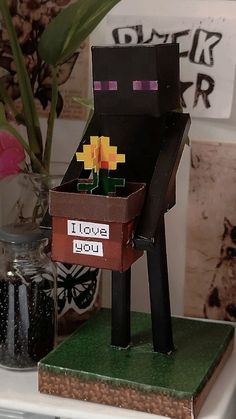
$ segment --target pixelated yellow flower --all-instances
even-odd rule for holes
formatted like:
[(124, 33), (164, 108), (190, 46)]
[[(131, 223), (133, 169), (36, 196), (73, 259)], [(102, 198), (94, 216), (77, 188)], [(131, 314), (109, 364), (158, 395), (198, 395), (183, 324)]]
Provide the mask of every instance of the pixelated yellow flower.
[(102, 137), (94, 136), (90, 136), (90, 144), (83, 145), (83, 152), (77, 152), (76, 157), (77, 161), (83, 161), (85, 169), (93, 170), (97, 172), (101, 169), (113, 170), (117, 170), (117, 163), (125, 163), (125, 154), (117, 154), (117, 146), (110, 146), (110, 137), (100, 136)]

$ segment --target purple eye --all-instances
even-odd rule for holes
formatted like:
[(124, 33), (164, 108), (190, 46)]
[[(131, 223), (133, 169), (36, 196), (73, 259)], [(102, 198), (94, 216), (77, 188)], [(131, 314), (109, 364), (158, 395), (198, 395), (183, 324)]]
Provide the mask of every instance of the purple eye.
[(110, 80), (112, 81), (94, 81), (93, 85), (94, 89), (94, 91), (117, 91), (117, 81), (116, 81)]
[(133, 81), (133, 90), (136, 91), (157, 91), (158, 89), (158, 81), (156, 80), (137, 80)]

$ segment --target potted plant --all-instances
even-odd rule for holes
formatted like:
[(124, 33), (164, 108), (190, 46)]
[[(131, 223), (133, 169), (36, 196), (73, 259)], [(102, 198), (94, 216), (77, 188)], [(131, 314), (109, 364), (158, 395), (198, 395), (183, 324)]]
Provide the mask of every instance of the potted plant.
[(77, 161), (83, 161), (85, 169), (91, 170), (91, 176), (87, 179), (77, 179), (63, 184), (50, 191), (50, 212), (53, 218), (52, 249), (52, 259), (70, 263), (76, 263), (82, 265), (122, 271), (126, 270), (144, 253), (134, 248), (132, 240), (137, 219), (143, 206), (145, 194), (145, 184), (128, 182), (123, 179), (118, 179), (110, 176), (110, 170), (116, 170), (117, 163), (125, 163), (125, 154), (117, 154), (117, 147), (111, 146), (109, 137), (91, 136), (89, 144), (83, 145), (83, 152), (76, 152)]
[[(69, 77), (81, 45), (111, 8), (121, 0), (78, 0), (70, 4), (70, 0), (53, 1), (48, 4), (47, 0), (33, 1), (31, 6), (28, 1), (0, 0), (0, 12), (2, 16), (3, 26), (0, 31), (0, 46), (1, 54), (0, 67), (4, 68), (5, 74), (0, 80), (0, 132), (7, 132), (17, 139), (29, 157), (28, 163), (22, 170), (48, 175), (50, 171), (50, 164), (55, 117), (60, 114), (62, 104), (61, 104), (59, 88), (63, 81), (62, 76), (67, 64), (67, 78)], [(47, 128), (45, 138), (43, 136), (35, 103), (36, 96), (45, 108), (50, 102), (50, 108), (47, 118)], [(15, 104), (15, 99), (21, 97), (22, 109), (18, 109)], [(40, 85), (42, 78), (42, 72), (47, 73), (47, 83)], [(19, 128), (21, 124), (25, 129), (25, 135), (22, 134)]]
[[(8, 217), (7, 222), (24, 222), (30, 219), (39, 223), (47, 206), (48, 198), (48, 190), (51, 180), (50, 165), (55, 119), (60, 113), (62, 106), (60, 89), (65, 77), (69, 78), (75, 61), (86, 38), (106, 14), (120, 0), (50, 0), (0, 0), (0, 7), (1, 25), (0, 30), (0, 67), (4, 68), (5, 74), (0, 79), (0, 181), (1, 207), (6, 206), (14, 209), (10, 216), (7, 208), (2, 208), (3, 216), (2, 220), (0, 207), (0, 224), (6, 223), (5, 213)], [(89, 269), (85, 267), (75, 267), (60, 264), (58, 271), (58, 303), (60, 334), (69, 332), (68, 323), (73, 327), (78, 324), (78, 319), (86, 319), (95, 306), (99, 304), (97, 297), (99, 288), (99, 269)], [(35, 97), (48, 109), (47, 118), (47, 127), (45, 135), (41, 128), (39, 117), (35, 103)], [(21, 181), (21, 192), (23, 178), (25, 195), (13, 189), (11, 185), (12, 179), (11, 174), (15, 174)], [(21, 97), (22, 107), (16, 107), (17, 97)], [(6, 175), (8, 180), (6, 189), (4, 185)], [(20, 197), (21, 202), (17, 200), (15, 194)], [(23, 213), (21, 203), (26, 207)], [(6, 190), (6, 198), (1, 193)]]

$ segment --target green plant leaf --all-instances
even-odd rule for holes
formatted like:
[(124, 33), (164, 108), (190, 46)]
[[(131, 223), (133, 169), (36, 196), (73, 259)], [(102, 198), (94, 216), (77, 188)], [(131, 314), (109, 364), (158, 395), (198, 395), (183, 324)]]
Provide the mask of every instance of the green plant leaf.
[(11, 98), (0, 79), (0, 98), (11, 111), (15, 118), (18, 123), (21, 124), (25, 125), (25, 122), (23, 114), (19, 113), (12, 98)]
[(20, 47), (18, 41), (17, 36), (8, 7), (6, 0), (0, 0), (0, 11), (2, 15), (8, 34), (16, 67), (17, 76), (21, 94), (21, 98), (23, 105), (25, 122), (27, 129), (29, 143), (32, 153), (40, 159), (42, 158), (42, 151), (43, 147), (42, 142), (42, 137), (38, 117), (35, 106), (34, 99), (32, 91), (28, 74), (26, 69), (23, 55)]
[(92, 99), (87, 99), (80, 97), (72, 97), (73, 101), (77, 103), (83, 107), (84, 107), (90, 110), (94, 110), (94, 104)]
[(49, 174), (51, 155), (52, 146), (53, 132), (54, 124), (56, 115), (56, 111), (58, 96), (58, 89), (57, 74), (57, 70), (56, 68), (52, 68), (52, 82), (51, 101), (51, 105), (47, 123), (47, 131), (45, 147), (43, 159), (44, 166), (46, 169)]
[(39, 53), (42, 59), (51, 65), (55, 66), (63, 62), (71, 56), (105, 16), (120, 0), (78, 0), (66, 8), (54, 19), (53, 19), (44, 32), (39, 43)]
[(1, 103), (0, 104), (0, 124), (4, 124), (8, 122), (7, 121), (5, 113), (4, 105)]

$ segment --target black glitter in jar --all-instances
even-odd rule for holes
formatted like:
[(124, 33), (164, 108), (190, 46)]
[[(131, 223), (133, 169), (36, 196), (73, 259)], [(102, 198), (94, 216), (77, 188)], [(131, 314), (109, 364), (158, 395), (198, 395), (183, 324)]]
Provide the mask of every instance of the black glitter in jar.
[[(38, 361), (54, 348), (55, 336), (55, 315), (56, 311), (55, 302), (55, 269), (53, 264), (47, 257), (43, 250), (46, 244), (46, 240), (39, 236), (30, 241), (26, 241), (23, 237), (23, 242), (11, 243), (8, 241), (2, 241), (3, 249), (0, 262), (0, 365), (5, 367), (17, 369), (30, 369), (36, 367)], [(1, 233), (0, 229), (0, 239), (2, 239)]]

